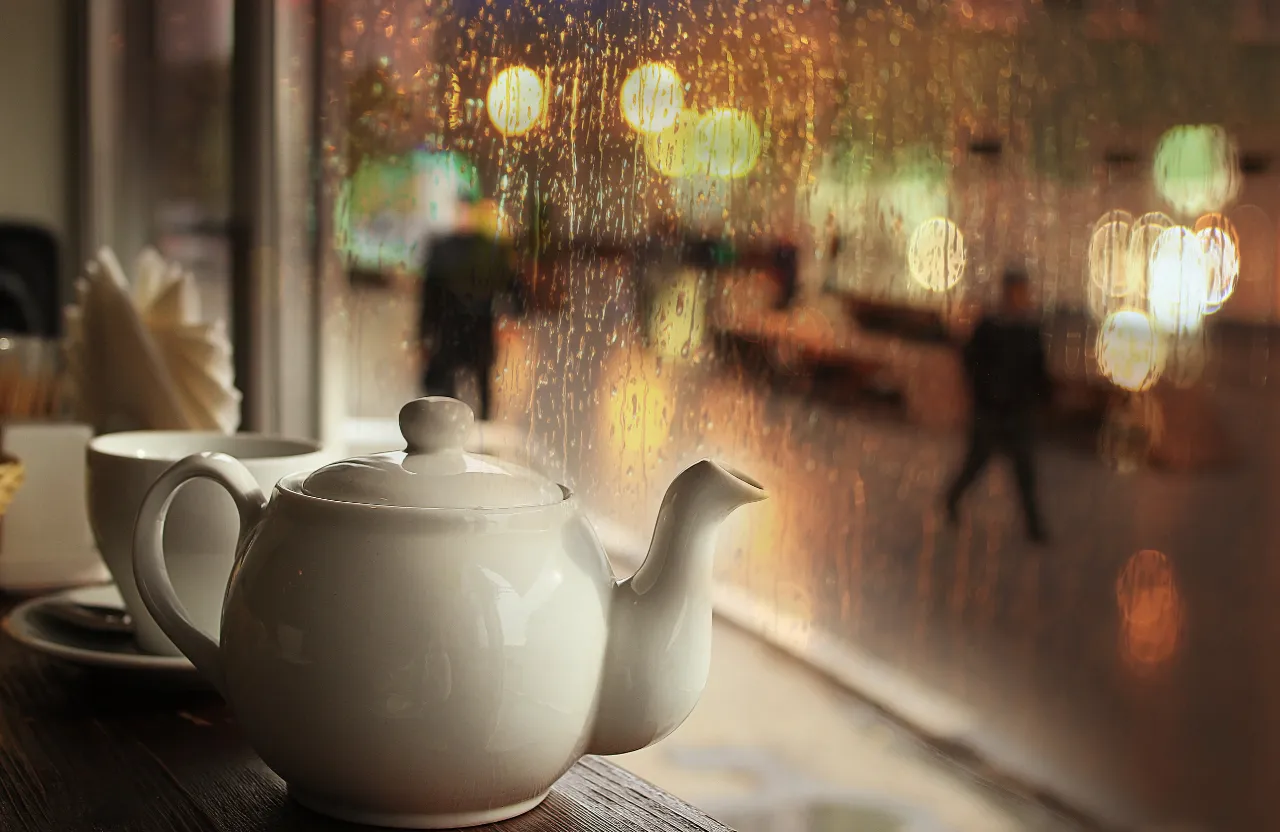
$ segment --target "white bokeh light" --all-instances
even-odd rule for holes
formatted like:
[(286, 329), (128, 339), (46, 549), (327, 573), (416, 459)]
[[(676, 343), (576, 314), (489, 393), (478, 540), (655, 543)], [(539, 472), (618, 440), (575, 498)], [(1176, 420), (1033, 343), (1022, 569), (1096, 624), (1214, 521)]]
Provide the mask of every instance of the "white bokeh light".
[(1193, 231), (1181, 226), (1176, 226), (1161, 233), (1151, 249), (1148, 276), (1148, 306), (1152, 320), (1160, 332), (1178, 334), (1197, 331), (1202, 324), (1209, 298), (1209, 275), (1203, 246)]
[(908, 266), (911, 277), (920, 285), (932, 292), (946, 291), (954, 287), (963, 277), (966, 264), (966, 251), (963, 233), (954, 222), (944, 217), (935, 217), (924, 222), (916, 228), (911, 237), (908, 248)]
[(672, 66), (664, 63), (646, 63), (633, 70), (623, 82), (620, 93), (620, 107), (624, 118), (631, 127), (643, 134), (659, 133), (675, 124), (684, 106), (684, 92), (682, 79)]
[(1205, 265), (1208, 272), (1209, 290), (1205, 309), (1206, 315), (1219, 311), (1234, 292), (1240, 270), (1240, 262), (1237, 245), (1225, 229), (1211, 226), (1202, 228), (1195, 233), (1203, 248)]
[(543, 84), (537, 73), (525, 66), (513, 66), (502, 70), (495, 77), (488, 90), (486, 104), (489, 116), (496, 129), (505, 136), (518, 136), (528, 132), (541, 120), (545, 105)]
[(1119, 387), (1135, 392), (1141, 392), (1153, 386), (1159, 378), (1164, 365), (1164, 345), (1149, 316), (1137, 310), (1122, 310), (1109, 315), (1100, 328), (1097, 343), (1097, 358), (1100, 372)]

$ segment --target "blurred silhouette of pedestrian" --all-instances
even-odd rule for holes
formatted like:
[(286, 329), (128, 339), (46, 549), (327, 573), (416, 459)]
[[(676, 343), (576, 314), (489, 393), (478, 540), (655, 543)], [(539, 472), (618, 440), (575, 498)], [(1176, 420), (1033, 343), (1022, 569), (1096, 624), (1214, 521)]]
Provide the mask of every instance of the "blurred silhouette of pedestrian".
[(789, 239), (784, 238), (774, 245), (772, 255), (773, 269), (781, 289), (775, 304), (776, 310), (787, 310), (794, 304), (799, 292), (799, 250), (797, 245)]
[(523, 314), (528, 306), (527, 292), (518, 272), (514, 248), (497, 236), (496, 229), (480, 228), (479, 204), (467, 199), (459, 208), (459, 221), (452, 232), (433, 241), (428, 252), (422, 290), (420, 330), (426, 367), (424, 386), (428, 395), (456, 396), (458, 370), (473, 370), (478, 378), (481, 420), (491, 418), (492, 385), (496, 360), (495, 321), (504, 304), (517, 314)]
[(843, 251), (844, 244), (840, 235), (832, 233), (829, 240), (826, 257), (827, 261), (826, 268), (827, 273), (821, 291), (826, 294), (835, 293), (839, 291), (840, 282), (839, 259)]
[(1037, 542), (1048, 541), (1037, 498), (1034, 458), (1034, 423), (1036, 406), (1049, 397), (1050, 387), (1040, 325), (1032, 304), (1029, 281), (1021, 269), (1007, 269), (1003, 277), (1001, 303), (996, 315), (983, 315), (963, 349), (963, 362), (971, 393), (972, 413), (967, 454), (945, 497), (948, 522), (956, 525), (960, 500), (998, 452), (1012, 461), (1028, 537)]

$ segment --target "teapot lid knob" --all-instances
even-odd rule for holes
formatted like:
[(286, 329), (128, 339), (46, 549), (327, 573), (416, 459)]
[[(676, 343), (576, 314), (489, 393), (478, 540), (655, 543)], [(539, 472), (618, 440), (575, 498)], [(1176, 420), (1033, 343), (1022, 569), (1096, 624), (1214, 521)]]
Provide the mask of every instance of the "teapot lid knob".
[(416, 399), (404, 405), (399, 412), (399, 425), (406, 444), (406, 453), (411, 454), (434, 453), (447, 450), (461, 451), (472, 432), (474, 424), (474, 416), (470, 407), (463, 402), (444, 396), (433, 396)]

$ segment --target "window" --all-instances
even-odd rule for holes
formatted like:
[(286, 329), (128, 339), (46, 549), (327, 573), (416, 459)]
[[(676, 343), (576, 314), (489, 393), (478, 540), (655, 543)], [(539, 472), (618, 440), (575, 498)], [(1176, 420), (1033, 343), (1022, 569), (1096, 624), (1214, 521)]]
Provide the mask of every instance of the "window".
[[(1195, 0), (1088, 2), (698, 2), (317, 0), (317, 18), (314, 87), (318, 195), (296, 199), (291, 231), (317, 235), (324, 347), (315, 358), (353, 452), (397, 446), (396, 409), (425, 390), (456, 393), (486, 415), (484, 442), (552, 474), (578, 492), (617, 556), (641, 553), (665, 486), (684, 465), (711, 455), (766, 483), (775, 497), (725, 529), (715, 570), (722, 612), (898, 713), (986, 756), (990, 764), (1117, 826), (1180, 820), (1225, 829), (1273, 828), (1274, 817), (1260, 799), (1280, 768), (1280, 746), (1260, 734), (1277, 697), (1264, 667), (1270, 653), (1275, 445), (1276, 218), (1280, 213), (1270, 118), (1280, 58), (1270, 44), (1268, 4), (1240, 2), (1220, 18)], [(1025, 542), (1015, 478), (1000, 467), (970, 492), (953, 529), (940, 497), (965, 452), (970, 396), (956, 346), (1001, 296), (1008, 267), (1025, 268), (1042, 327), (1053, 391), (1036, 430), (1043, 508), (1054, 543), (1042, 549)], [(449, 315), (437, 316), (448, 274), (467, 274)], [(1231, 27), (1259, 42), (1240, 49)]]

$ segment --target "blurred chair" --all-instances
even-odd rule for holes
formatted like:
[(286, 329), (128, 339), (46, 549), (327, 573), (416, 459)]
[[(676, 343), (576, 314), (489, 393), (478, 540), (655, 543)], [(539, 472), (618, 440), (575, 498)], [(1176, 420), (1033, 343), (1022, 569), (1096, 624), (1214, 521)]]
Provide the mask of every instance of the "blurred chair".
[(60, 296), (60, 255), (58, 241), (50, 231), (33, 224), (0, 222), (0, 331), (45, 337), (58, 337), (61, 329)]
[(24, 335), (31, 335), (37, 332), (40, 315), (35, 303), (22, 278), (14, 272), (0, 267), (0, 333), (8, 333)]

